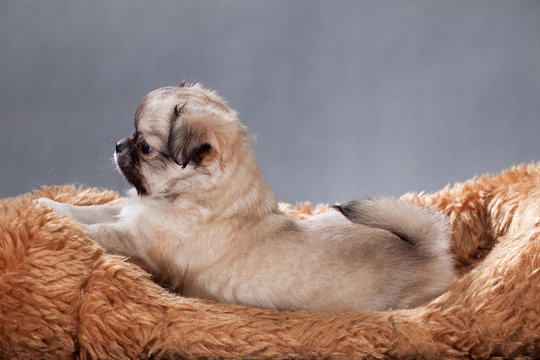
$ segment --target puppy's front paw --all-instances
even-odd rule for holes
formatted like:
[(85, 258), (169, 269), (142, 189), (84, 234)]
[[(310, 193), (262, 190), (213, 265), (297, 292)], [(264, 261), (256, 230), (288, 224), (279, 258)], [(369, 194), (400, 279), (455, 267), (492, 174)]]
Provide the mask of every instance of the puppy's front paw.
[(51, 208), (57, 212), (70, 216), (71, 216), (71, 213), (69, 209), (69, 205), (52, 200), (48, 198), (41, 198), (33, 201), (39, 204), (47, 206)]

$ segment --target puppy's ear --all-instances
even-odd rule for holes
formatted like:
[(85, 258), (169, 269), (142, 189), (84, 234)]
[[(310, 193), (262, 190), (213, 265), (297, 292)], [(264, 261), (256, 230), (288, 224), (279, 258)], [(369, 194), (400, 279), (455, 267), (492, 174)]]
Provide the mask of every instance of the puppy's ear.
[(200, 165), (212, 149), (209, 143), (206, 130), (196, 123), (184, 121), (179, 121), (178, 117), (183, 109), (183, 106), (176, 109), (170, 128), (168, 140), (168, 147), (169, 153), (173, 161), (184, 168), (191, 162)]
[(185, 168), (190, 162), (194, 162), (195, 164), (200, 165), (208, 153), (210, 152), (211, 148), (210, 144), (206, 143), (201, 144), (197, 145), (192, 148), (187, 153), (187, 154), (182, 156), (182, 167)]

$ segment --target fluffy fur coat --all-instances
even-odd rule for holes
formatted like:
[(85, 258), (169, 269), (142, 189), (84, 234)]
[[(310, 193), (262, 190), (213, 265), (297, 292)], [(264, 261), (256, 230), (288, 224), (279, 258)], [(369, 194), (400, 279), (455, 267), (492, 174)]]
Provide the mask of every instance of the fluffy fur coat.
[[(0, 201), (0, 358), (19, 359), (49, 358), (53, 359), (220, 358), (461, 358), (512, 357), (535, 358), (540, 354), (540, 168), (538, 163), (513, 168), (497, 175), (485, 175), (431, 194), (405, 194), (403, 198), (419, 204), (432, 204), (449, 215), (453, 230), (452, 249), (459, 275), (449, 291), (429, 303), (415, 309), (386, 312), (355, 311), (351, 310), (287, 311), (264, 310), (181, 297), (152, 282), (148, 274), (117, 256), (109, 255), (87, 237), (74, 222), (45, 208), (37, 208), (32, 201), (41, 196), (78, 204), (95, 204), (113, 201), (118, 197), (115, 192), (69, 186), (44, 188), (34, 193)], [(312, 211), (309, 205), (282, 206), (301, 218), (327, 209), (322, 205)]]

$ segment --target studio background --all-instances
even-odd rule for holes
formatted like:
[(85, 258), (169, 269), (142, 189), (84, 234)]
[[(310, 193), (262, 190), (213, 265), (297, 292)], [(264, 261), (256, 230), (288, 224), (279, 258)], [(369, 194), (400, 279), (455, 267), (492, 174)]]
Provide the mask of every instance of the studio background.
[(263, 1), (174, 1), (106, 0), (84, 1), (59, 0), (37, 1), (20, 0), (0, 2), (0, 166), (0, 197), (13, 196), (47, 184), (78, 183), (123, 191), (129, 187), (111, 164), (115, 141), (133, 133), (133, 114), (141, 98), (152, 89), (190, 78), (216, 90), (238, 111), (250, 134), (257, 137), (255, 149), (263, 175), (281, 201), (337, 202), (372, 194), (398, 195), (408, 191), (435, 191), (450, 183), (467, 179), (477, 174), (499, 171), (515, 164), (540, 160), (540, 1), (340, 1), (285, 0)]

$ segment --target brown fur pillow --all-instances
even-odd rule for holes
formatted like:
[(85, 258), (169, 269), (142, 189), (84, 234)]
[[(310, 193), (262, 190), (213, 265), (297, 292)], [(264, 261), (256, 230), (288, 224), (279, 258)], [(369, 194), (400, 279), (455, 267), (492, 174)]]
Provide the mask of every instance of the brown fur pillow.
[[(497, 175), (482, 176), (429, 195), (405, 194), (403, 198), (419, 204), (432, 204), (449, 215), (453, 229), (452, 249), (460, 275), (447, 293), (419, 308), (388, 312), (353, 311), (344, 309), (316, 311), (277, 311), (222, 304), (178, 296), (153, 283), (148, 274), (117, 256), (107, 254), (86, 236), (73, 221), (42, 207), (35, 206), (32, 200), (43, 196), (77, 204), (96, 204), (114, 201), (118, 195), (114, 192), (68, 186), (45, 188), (34, 193), (0, 201), (0, 358), (21, 359), (48, 358), (55, 359), (74, 358), (91, 359), (126, 358), (248, 358), (341, 358), (422, 357), (433, 358), (515, 357), (536, 358), (540, 353), (540, 168), (540, 163), (514, 168)], [(299, 217), (311, 216), (310, 206), (305, 204), (296, 207), (282, 206)]]

